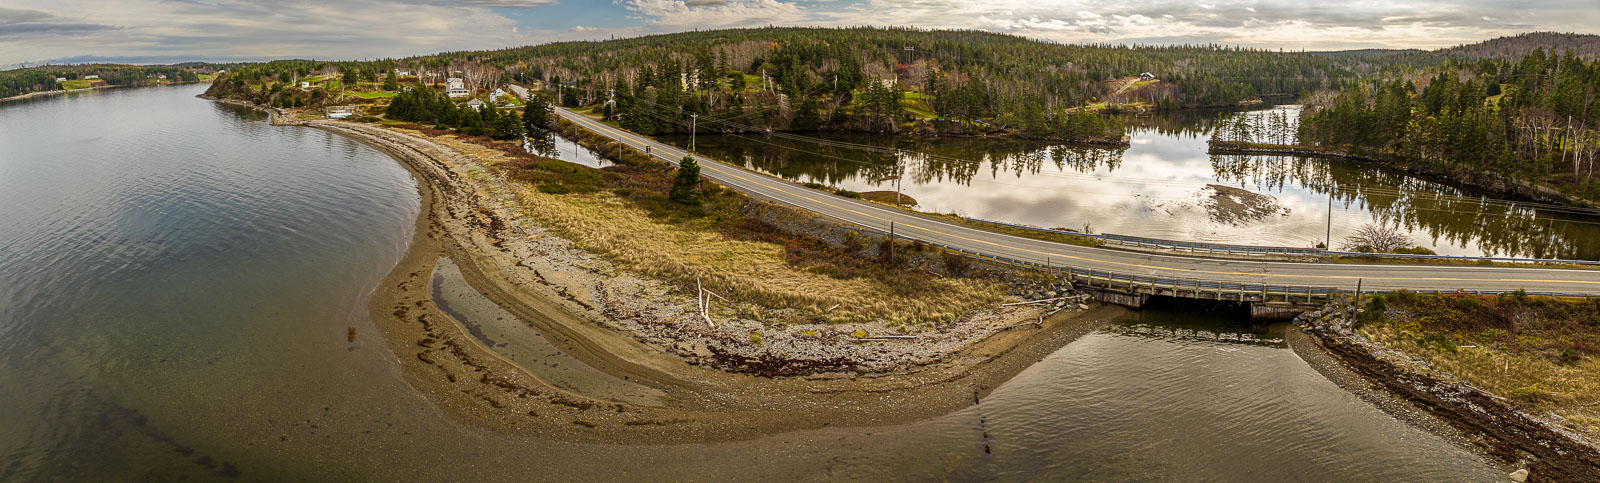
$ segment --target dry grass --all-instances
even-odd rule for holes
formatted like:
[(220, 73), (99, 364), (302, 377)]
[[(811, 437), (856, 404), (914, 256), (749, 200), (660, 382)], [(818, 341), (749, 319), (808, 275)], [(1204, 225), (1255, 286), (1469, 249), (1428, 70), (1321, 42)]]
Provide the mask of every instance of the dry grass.
[(907, 284), (901, 277), (852, 276), (839, 278), (790, 263), (783, 244), (735, 239), (709, 229), (695, 229), (652, 219), (647, 213), (612, 193), (552, 195), (521, 188), (517, 196), (527, 215), (576, 243), (579, 247), (602, 256), (625, 269), (687, 286), (699, 277), (708, 287), (738, 300), (753, 301), (769, 308), (794, 308), (816, 315), (837, 303), (841, 307), (827, 315), (837, 321), (875, 319), (913, 323), (956, 319), (1004, 297), (1004, 289), (998, 283), (969, 279), (916, 276), (918, 283)]
[[(824, 320), (836, 322), (882, 320), (891, 325), (903, 324), (921, 325), (955, 320), (996, 303), (1005, 296), (1005, 285), (993, 280), (955, 277), (940, 278), (919, 270), (896, 269), (894, 261), (870, 260), (805, 237), (797, 237), (745, 219), (738, 209), (750, 200), (730, 190), (711, 185), (702, 190), (703, 205), (690, 207), (668, 202), (664, 196), (671, 173), (659, 166), (625, 164), (598, 170), (567, 163), (537, 159), (479, 139), (437, 135), (430, 137), (508, 175), (516, 192), (517, 213), (630, 272), (668, 282), (692, 290), (697, 278), (709, 289), (740, 302), (755, 304), (768, 309), (796, 309), (805, 322)], [(562, 183), (574, 178), (604, 183), (608, 189), (550, 190), (552, 170)]]
[(1357, 331), (1375, 342), (1420, 358), (1438, 370), (1511, 401), (1534, 414), (1554, 413), (1564, 419), (1563, 425), (1594, 438), (1600, 438), (1600, 392), (1600, 354), (1594, 342), (1600, 338), (1596, 320), (1600, 307), (1595, 301), (1506, 296), (1406, 295), (1387, 298), (1385, 316), (1367, 318)]

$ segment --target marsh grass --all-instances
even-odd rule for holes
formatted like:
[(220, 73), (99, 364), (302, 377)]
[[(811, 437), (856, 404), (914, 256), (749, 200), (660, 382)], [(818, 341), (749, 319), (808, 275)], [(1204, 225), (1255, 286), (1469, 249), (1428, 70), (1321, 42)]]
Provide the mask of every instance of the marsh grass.
[(1600, 397), (1600, 300), (1568, 299), (1522, 296), (1429, 295), (1402, 293), (1385, 296), (1381, 315), (1366, 316), (1357, 331), (1371, 340), (1426, 360), (1432, 367), (1506, 399), (1536, 414), (1553, 413), (1564, 418), (1563, 424), (1592, 438), (1600, 436)]
[[(890, 325), (924, 326), (961, 319), (1004, 298), (1005, 285), (990, 279), (936, 276), (921, 270), (899, 268), (908, 253), (932, 253), (931, 247), (901, 243), (893, 260), (880, 255), (883, 247), (858, 242), (837, 248), (815, 238), (792, 234), (742, 215), (748, 197), (708, 181), (701, 185), (701, 204), (683, 205), (666, 198), (673, 174), (671, 167), (638, 154), (613, 159), (617, 165), (596, 169), (523, 153), (513, 144), (437, 132), (421, 132), (503, 173), (512, 183), (519, 212), (585, 250), (605, 258), (623, 270), (691, 289), (698, 280), (707, 288), (736, 301), (769, 310), (795, 309), (778, 322), (844, 322), (881, 320)], [(746, 318), (765, 321), (771, 314), (757, 314)]]

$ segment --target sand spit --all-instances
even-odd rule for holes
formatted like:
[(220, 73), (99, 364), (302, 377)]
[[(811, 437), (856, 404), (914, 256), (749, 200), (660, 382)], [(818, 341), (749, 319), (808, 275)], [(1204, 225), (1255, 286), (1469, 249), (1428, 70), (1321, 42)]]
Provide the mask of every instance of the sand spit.
[[(293, 122), (351, 137), (385, 151), (406, 166), (418, 180), (424, 208), (411, 249), (375, 294), (370, 306), (408, 381), (459, 421), (503, 431), (583, 441), (662, 442), (740, 439), (775, 432), (835, 425), (884, 425), (923, 419), (969, 405), (1045, 355), (1123, 313), (1121, 308), (1105, 307), (1060, 312), (1035, 325), (1042, 309), (1011, 308), (978, 315), (945, 329), (930, 329), (913, 340), (856, 341), (822, 337), (770, 338), (762, 348), (776, 360), (839, 361), (838, 371), (821, 365), (808, 375), (770, 377), (720, 370), (729, 337), (748, 337), (749, 326), (733, 320), (711, 328), (694, 311), (695, 301), (658, 282), (632, 277), (513, 214), (514, 189), (473, 158), (437, 139), (365, 124), (319, 120)], [(660, 405), (644, 406), (599, 399), (558, 389), (484, 346), (434, 305), (429, 294), (430, 275), (439, 256), (455, 260), (469, 284), (587, 365), (666, 393)], [(864, 372), (852, 357), (894, 362)], [(781, 329), (799, 333), (822, 327), (789, 326)], [(830, 327), (836, 333), (853, 327)]]

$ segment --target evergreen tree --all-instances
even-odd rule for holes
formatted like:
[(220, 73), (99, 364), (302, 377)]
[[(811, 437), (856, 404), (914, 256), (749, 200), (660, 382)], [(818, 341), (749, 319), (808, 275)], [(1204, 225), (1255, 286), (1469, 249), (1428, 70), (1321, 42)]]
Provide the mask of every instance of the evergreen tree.
[(527, 130), (542, 129), (549, 128), (552, 121), (552, 110), (548, 100), (542, 93), (534, 93), (529, 99), (524, 109), (522, 116), (522, 123)]
[(691, 156), (686, 156), (679, 163), (669, 194), (669, 198), (676, 202), (689, 205), (699, 204), (698, 189), (700, 181), (700, 169), (696, 160)]

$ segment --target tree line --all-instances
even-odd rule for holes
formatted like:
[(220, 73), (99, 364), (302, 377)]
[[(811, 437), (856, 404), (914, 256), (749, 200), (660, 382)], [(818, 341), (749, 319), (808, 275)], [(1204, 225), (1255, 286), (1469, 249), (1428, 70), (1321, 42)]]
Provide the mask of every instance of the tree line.
[(1458, 171), (1488, 171), (1526, 180), (1545, 180), (1581, 196), (1600, 200), (1600, 179), (1595, 179), (1594, 157), (1600, 149), (1600, 60), (1586, 61), (1570, 51), (1557, 55), (1536, 48), (1530, 55), (1514, 59), (1484, 59), (1473, 63), (1448, 60), (1439, 66), (1407, 75), (1397, 75), (1306, 97), (1298, 134), (1301, 144), (1347, 149), (1356, 152), (1397, 157), (1406, 162)]
[(217, 66), (212, 64), (188, 64), (184, 66), (160, 65), (147, 66), (108, 64), (42, 66), (0, 71), (0, 98), (9, 97), (43, 91), (58, 90), (64, 87), (55, 79), (80, 80), (92, 74), (107, 85), (128, 86), (153, 84), (159, 81), (159, 76), (166, 76), (165, 82), (198, 82), (200, 71), (210, 72)]

